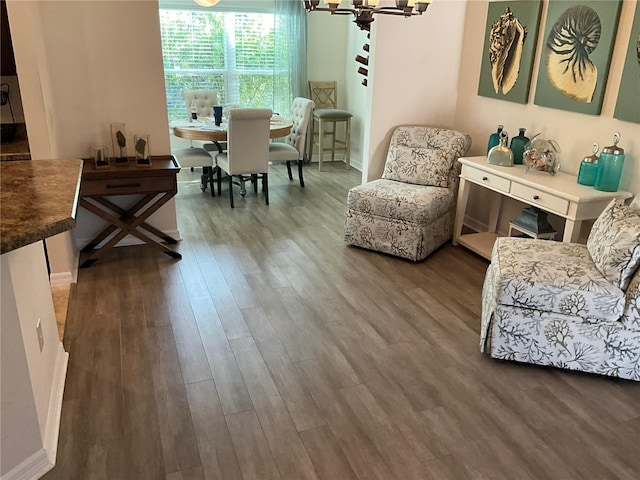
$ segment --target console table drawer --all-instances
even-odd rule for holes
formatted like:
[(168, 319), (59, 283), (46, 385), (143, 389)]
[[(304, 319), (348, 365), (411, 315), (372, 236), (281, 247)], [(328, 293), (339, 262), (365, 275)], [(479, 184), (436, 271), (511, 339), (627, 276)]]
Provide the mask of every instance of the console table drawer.
[(145, 177), (141, 176), (139, 177), (83, 180), (81, 184), (80, 196), (105, 195), (138, 194), (169, 191), (173, 190), (175, 179), (171, 176), (165, 176)]
[(463, 166), (462, 175), (472, 181), (492, 189), (507, 193), (509, 193), (510, 189), (511, 181), (502, 177), (476, 169), (470, 168)]
[(567, 214), (568, 211), (569, 201), (551, 194), (545, 193), (530, 187), (514, 183), (511, 189), (511, 193), (513, 196), (518, 197), (528, 204), (538, 206), (546, 210), (563, 215)]

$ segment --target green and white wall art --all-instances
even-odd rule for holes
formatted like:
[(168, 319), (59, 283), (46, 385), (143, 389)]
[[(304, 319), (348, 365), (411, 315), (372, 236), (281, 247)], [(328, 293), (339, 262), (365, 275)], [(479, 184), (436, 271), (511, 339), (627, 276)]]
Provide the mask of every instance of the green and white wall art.
[(617, 102), (614, 115), (617, 119), (640, 123), (640, 2), (637, 2), (636, 9), (632, 29), (628, 46), (623, 73), (619, 90)]
[(478, 91), (479, 95), (513, 102), (526, 104), (528, 100), (533, 65), (540, 20), (542, 3), (540, 0), (525, 0), (523, 1), (497, 1), (489, 3), (487, 20), (485, 32), (483, 54)]
[(595, 115), (600, 114), (617, 30), (621, 4), (620, 0), (580, 1), (550, 0), (545, 26), (544, 41), (542, 48), (534, 103), (538, 105)]

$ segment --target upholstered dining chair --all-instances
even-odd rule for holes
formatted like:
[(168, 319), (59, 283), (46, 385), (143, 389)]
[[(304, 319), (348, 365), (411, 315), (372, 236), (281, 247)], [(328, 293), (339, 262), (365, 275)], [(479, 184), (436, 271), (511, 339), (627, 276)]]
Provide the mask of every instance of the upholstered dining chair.
[(211, 196), (215, 196), (214, 182), (214, 173), (217, 168), (213, 162), (213, 157), (208, 151), (203, 148), (190, 146), (192, 147), (172, 149), (171, 153), (178, 161), (181, 167), (185, 168), (189, 167), (193, 171), (194, 167), (202, 167), (201, 184), (201, 190), (205, 192), (209, 183), (211, 190)]
[(290, 119), (293, 124), (290, 134), (284, 139), (284, 142), (272, 142), (269, 146), (269, 160), (272, 162), (286, 162), (289, 180), (292, 180), (291, 161), (297, 161), (300, 186), (304, 188), (303, 170), (305, 142), (306, 141), (308, 128), (314, 105), (313, 101), (302, 97), (298, 97), (293, 100), (291, 108)]
[[(190, 109), (192, 101), (195, 100), (197, 108), (197, 116), (200, 118), (213, 117), (212, 109), (214, 105), (219, 105), (219, 99), (216, 91), (207, 89), (200, 89), (198, 90), (183, 90), (183, 96), (185, 103), (187, 113), (190, 117)], [(191, 146), (203, 148), (208, 151), (217, 152), (223, 151), (226, 147), (223, 141), (214, 143), (198, 141), (191, 141)]]
[[(343, 151), (346, 167), (350, 167), (350, 127), (352, 114), (345, 110), (337, 109), (337, 81), (309, 81), (309, 90), (310, 98), (315, 104), (311, 129), (311, 137), (309, 141), (309, 148), (308, 159), (312, 160), (314, 146), (318, 144), (319, 164), (319, 170), (322, 171), (324, 150), (331, 150), (331, 161), (335, 160), (335, 151)], [(344, 139), (338, 139), (337, 124), (344, 123)], [(331, 146), (326, 146), (325, 136), (329, 136), (331, 140)]]
[(229, 179), (229, 188), (230, 206), (234, 209), (233, 188), (233, 177), (236, 177), (241, 188), (240, 192), (242, 197), (247, 193), (244, 185), (246, 180), (251, 179), (254, 184), (254, 191), (257, 191), (257, 180), (262, 179), (262, 187), (265, 197), (265, 203), (269, 205), (268, 188), (268, 174), (269, 154), (270, 120), (273, 111), (269, 109), (257, 109), (242, 108), (229, 110), (227, 137), (227, 152), (217, 154), (215, 158), (218, 168), (218, 180), (220, 184), (221, 172), (227, 172)]
[(219, 105), (217, 92), (212, 90), (202, 89), (200, 90), (183, 90), (183, 96), (188, 114), (190, 111), (190, 107), (193, 100), (195, 100), (197, 108), (197, 113), (198, 117), (212, 117), (212, 107), (215, 105)]

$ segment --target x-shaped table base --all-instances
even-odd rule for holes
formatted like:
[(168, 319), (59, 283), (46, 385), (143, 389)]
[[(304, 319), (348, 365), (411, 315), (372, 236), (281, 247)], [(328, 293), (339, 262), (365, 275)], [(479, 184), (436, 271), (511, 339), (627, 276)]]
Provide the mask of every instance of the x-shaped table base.
[[(150, 237), (140, 230), (143, 229), (169, 244), (177, 244), (176, 240), (145, 221), (175, 195), (172, 191), (162, 193), (148, 193), (126, 210), (102, 196), (82, 197), (79, 202), (80, 205), (97, 216), (105, 220), (111, 224), (102, 231), (83, 248), (81, 252), (91, 252), (88, 258), (81, 264), (81, 268), (89, 267), (106, 253), (128, 234), (133, 235), (147, 244), (156, 248), (173, 258), (181, 259), (182, 255)], [(104, 245), (96, 249), (100, 243), (116, 232)], [(141, 210), (146, 206), (149, 206), (145, 210)], [(100, 208), (98, 204), (106, 208)]]

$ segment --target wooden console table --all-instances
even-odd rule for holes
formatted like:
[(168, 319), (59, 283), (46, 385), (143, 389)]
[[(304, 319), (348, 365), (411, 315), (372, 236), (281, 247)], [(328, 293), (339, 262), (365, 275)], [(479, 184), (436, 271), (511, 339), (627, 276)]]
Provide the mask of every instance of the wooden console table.
[[(632, 194), (624, 191), (604, 192), (577, 183), (577, 177), (566, 173), (560, 172), (553, 176), (545, 172), (533, 171), (526, 172), (523, 166), (504, 167), (487, 164), (486, 156), (459, 158), (462, 165), (453, 238), (453, 245), (459, 244), (466, 247), (484, 257), (490, 260), (493, 244), (497, 237), (496, 230), (502, 199), (506, 196), (536, 207), (565, 219), (563, 242), (577, 242), (582, 221), (596, 219), (613, 198), (629, 198)], [(488, 231), (462, 235), (462, 231), (470, 190), (473, 183), (501, 194), (495, 196), (490, 211)]]
[[(143, 229), (169, 244), (177, 244), (176, 239), (145, 222), (149, 217), (177, 194), (177, 174), (181, 167), (172, 155), (151, 156), (152, 167), (138, 168), (134, 158), (130, 158), (128, 163), (123, 165), (111, 164), (110, 168), (102, 170), (95, 169), (92, 161), (86, 160), (83, 168), (79, 203), (82, 207), (110, 223), (110, 224), (85, 246), (81, 251), (91, 253), (81, 264), (82, 269), (88, 267), (105, 254), (129, 233), (175, 259), (182, 258), (181, 254), (148, 236)], [(113, 203), (107, 197), (122, 195), (141, 195), (132, 205), (125, 209)], [(97, 247), (113, 234), (103, 246)]]

